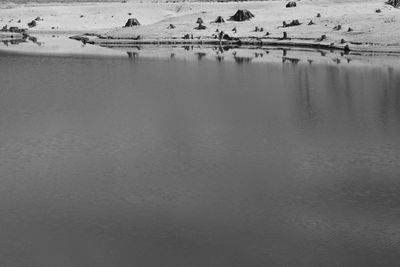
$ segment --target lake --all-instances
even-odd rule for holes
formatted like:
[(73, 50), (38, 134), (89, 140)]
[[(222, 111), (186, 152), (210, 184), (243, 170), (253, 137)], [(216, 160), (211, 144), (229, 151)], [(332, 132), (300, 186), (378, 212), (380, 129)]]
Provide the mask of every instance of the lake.
[(22, 55), (1, 53), (0, 65), (0, 266), (308, 266), (399, 266), (400, 251), (400, 70), (395, 68), (363, 67), (317, 64), (250, 63), (221, 62), (209, 60), (136, 59), (105, 57)]

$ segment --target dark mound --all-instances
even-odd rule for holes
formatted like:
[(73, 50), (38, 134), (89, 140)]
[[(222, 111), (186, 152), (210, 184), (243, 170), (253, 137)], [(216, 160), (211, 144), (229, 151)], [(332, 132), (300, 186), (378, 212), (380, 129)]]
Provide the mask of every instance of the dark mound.
[(400, 0), (389, 0), (385, 3), (387, 4), (397, 8), (400, 7)]
[(226, 21), (220, 16), (219, 16), (212, 22), (217, 23), (223, 23)]
[(289, 2), (286, 4), (286, 8), (296, 7), (297, 6), (296, 2)]
[(139, 21), (135, 18), (129, 18), (124, 27), (129, 27), (138, 26), (140, 25)]
[(234, 21), (244, 21), (249, 20), (255, 16), (249, 11), (247, 10), (239, 10), (232, 16), (231, 16), (229, 20)]

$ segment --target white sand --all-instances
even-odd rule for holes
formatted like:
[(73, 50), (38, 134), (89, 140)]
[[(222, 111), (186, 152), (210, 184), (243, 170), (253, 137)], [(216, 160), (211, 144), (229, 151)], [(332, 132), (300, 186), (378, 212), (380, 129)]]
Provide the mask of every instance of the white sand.
[[(5, 5), (0, 8), (0, 27), (6, 24), (10, 26), (27, 27), (27, 23), (39, 16), (44, 21), (38, 21), (38, 25), (30, 30), (30, 34), (51, 33), (58, 33), (80, 34), (88, 32), (98, 33), (111, 38), (132, 38), (138, 36), (146, 40), (155, 40), (177, 38), (181, 39), (185, 33), (193, 34), (195, 38), (210, 39), (215, 32), (217, 28), (234, 37), (252, 37), (263, 38), (267, 30), (274, 37), (281, 37), (285, 30), (294, 42), (304, 42), (315, 43), (315, 40), (300, 40), (295, 38), (317, 38), (324, 34), (328, 37), (321, 43), (328, 44), (333, 43), (338, 46), (345, 46), (339, 43), (343, 38), (352, 50), (370, 50), (400, 52), (400, 10), (386, 5), (381, 1), (346, 1), (302, 0), (297, 3), (297, 7), (291, 8), (285, 8), (285, 1), (241, 2), (231, 2), (223, 3), (211, 2), (143, 3), (138, 2), (49, 4), (37, 4)], [(229, 22), (219, 25), (210, 22), (220, 15), (227, 19), (235, 13), (237, 9), (248, 9), (256, 16), (252, 20), (244, 22)], [(142, 25), (138, 27), (122, 28), (127, 19), (132, 17), (138, 19)], [(297, 18), (303, 25), (286, 28), (281, 27), (283, 20), (288, 22)], [(205, 21), (206, 30), (199, 31), (193, 29), (199, 16)], [(263, 27), (265, 32), (253, 32), (255, 26)], [(167, 29), (168, 24), (173, 24), (177, 27), (171, 30)], [(340, 24), (343, 29), (338, 31), (332, 28)], [(238, 29), (237, 34), (231, 31), (234, 26)], [(311, 19), (316, 25), (307, 25)], [(382, 13), (376, 13), (375, 9), (381, 9)], [(354, 31), (346, 32), (350, 26)], [(315, 17), (318, 13), (322, 14), (320, 18)], [(271, 39), (261, 39), (267, 43)], [(20, 18), (22, 23), (16, 23)]]

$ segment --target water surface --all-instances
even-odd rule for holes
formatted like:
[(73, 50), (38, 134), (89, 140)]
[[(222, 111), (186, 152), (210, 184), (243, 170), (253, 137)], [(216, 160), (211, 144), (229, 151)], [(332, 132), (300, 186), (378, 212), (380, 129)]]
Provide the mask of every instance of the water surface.
[(356, 68), (324, 65), (282, 64), (237, 64), (233, 62), (202, 61), (28, 56), (2, 54), (0, 65), (0, 266), (315, 266), (398, 266), (400, 251), (400, 71), (388, 68)]

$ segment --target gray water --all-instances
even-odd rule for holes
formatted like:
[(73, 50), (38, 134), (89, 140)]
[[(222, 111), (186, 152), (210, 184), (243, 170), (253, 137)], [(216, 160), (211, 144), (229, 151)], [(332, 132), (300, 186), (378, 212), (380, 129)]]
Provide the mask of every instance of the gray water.
[(2, 54), (0, 63), (0, 266), (230, 266), (399, 266), (400, 255), (400, 72), (394, 69), (315, 65), (219, 63), (215, 61), (137, 60), (67, 57), (23, 56)]

